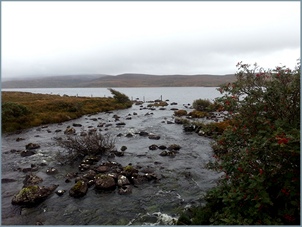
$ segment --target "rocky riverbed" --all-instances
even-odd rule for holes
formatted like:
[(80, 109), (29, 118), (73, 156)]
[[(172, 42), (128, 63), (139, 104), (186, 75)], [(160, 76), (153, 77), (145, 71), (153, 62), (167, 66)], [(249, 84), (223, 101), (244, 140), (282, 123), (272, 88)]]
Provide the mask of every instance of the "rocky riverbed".
[[(184, 108), (183, 104), (168, 102), (169, 105), (162, 107), (147, 107), (148, 103), (141, 103), (129, 109), (87, 116), (71, 121), (60, 124), (54, 124), (30, 129), (18, 134), (2, 135), (2, 225), (9, 225), (135, 225), (152, 224), (167, 225), (174, 224), (180, 211), (192, 205), (198, 205), (204, 202), (202, 198), (206, 191), (213, 186), (220, 174), (208, 170), (204, 167), (212, 158), (211, 139), (183, 131), (182, 125), (176, 124), (173, 115), (174, 110)], [(63, 165), (57, 154), (66, 151), (57, 143), (58, 139), (66, 139), (66, 133), (79, 135), (95, 131), (105, 135), (111, 134), (115, 139), (115, 153), (100, 159), (69, 165)], [(24, 188), (29, 185), (42, 196), (33, 199)], [(43, 198), (43, 192), (47, 192)]]

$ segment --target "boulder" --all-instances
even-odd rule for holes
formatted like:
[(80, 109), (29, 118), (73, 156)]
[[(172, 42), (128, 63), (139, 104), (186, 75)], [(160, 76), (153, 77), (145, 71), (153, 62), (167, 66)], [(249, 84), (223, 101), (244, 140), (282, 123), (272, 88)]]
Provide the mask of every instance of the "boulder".
[(30, 185), (30, 186), (22, 188), (12, 199), (12, 204), (14, 205), (18, 205), (33, 206), (38, 204), (45, 200), (58, 186), (59, 185), (53, 185), (49, 187), (40, 186), (36, 185)]
[(115, 189), (116, 187), (116, 183), (114, 179), (110, 176), (103, 174), (99, 174), (95, 176), (95, 188), (97, 189), (104, 190), (108, 190)]
[(69, 194), (72, 198), (73, 197), (77, 198), (85, 196), (88, 190), (88, 186), (86, 182), (84, 180), (80, 180), (78, 181), (77, 181), (75, 185), (69, 190)]

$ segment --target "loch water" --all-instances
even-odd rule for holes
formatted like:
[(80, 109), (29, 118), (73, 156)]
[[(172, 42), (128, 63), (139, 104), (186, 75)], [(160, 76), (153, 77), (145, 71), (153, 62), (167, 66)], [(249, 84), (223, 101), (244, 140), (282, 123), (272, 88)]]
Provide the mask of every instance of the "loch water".
[[(86, 116), (60, 124), (51, 124), (46, 127), (38, 127), (25, 130), (21, 134), (2, 135), (2, 179), (13, 179), (14, 181), (2, 183), (2, 225), (34, 225), (38, 223), (45, 225), (172, 225), (182, 210), (194, 205), (204, 205), (203, 197), (208, 189), (214, 186), (221, 174), (207, 169), (206, 164), (213, 159), (213, 153), (210, 145), (211, 139), (192, 133), (185, 133), (179, 124), (167, 124), (174, 121), (173, 110), (170, 108), (187, 109), (195, 99), (202, 98), (214, 99), (219, 96), (219, 92), (214, 88), (199, 88), (114, 88), (134, 99), (138, 99), (147, 101), (161, 98), (169, 103), (176, 102), (178, 105), (168, 105), (163, 111), (158, 108), (152, 110), (135, 105), (128, 109)], [(77, 166), (61, 165), (56, 158), (56, 154), (63, 149), (56, 142), (55, 137), (64, 137), (64, 129), (74, 123), (81, 124), (82, 128), (76, 128), (77, 132), (91, 128), (97, 128), (98, 123), (113, 123), (106, 131), (102, 129), (101, 133), (109, 133), (114, 136), (122, 133), (122, 137), (116, 137), (115, 144), (117, 149), (127, 146), (124, 157), (116, 157), (112, 160), (125, 166), (130, 164), (154, 171), (160, 180), (156, 182), (148, 182), (133, 188), (132, 193), (128, 195), (118, 195), (117, 190), (109, 192), (97, 192), (92, 186), (83, 198), (73, 198), (69, 196), (68, 191), (74, 184), (65, 182), (67, 173), (78, 171)], [(63, 189), (67, 191), (62, 197), (54, 193), (38, 206), (28, 208), (17, 206), (11, 204), (12, 197), (22, 188), (26, 173), (20, 170), (28, 168), (33, 164), (40, 167), (32, 173), (44, 179), (40, 185), (48, 186), (52, 184), (58, 184), (58, 189)], [(110, 96), (110, 92), (106, 89), (100, 88), (89, 88), (81, 89), (68, 88), (64, 89), (16, 89), (20, 91), (27, 91), (37, 93), (86, 96)], [(175, 157), (159, 156), (160, 150), (149, 150), (149, 146), (153, 144), (169, 146), (176, 143), (182, 147)], [(33, 156), (23, 157), (18, 153), (10, 151), (13, 149), (24, 150), (27, 143), (36, 143), (41, 146)], [(161, 136), (159, 140), (153, 140), (137, 135), (141, 130)], [(54, 175), (48, 175), (45, 171), (51, 167), (57, 168), (59, 172)], [(125, 126), (116, 126), (113, 115), (118, 115)], [(15, 140), (20, 137), (25, 139), (18, 142)], [(134, 137), (126, 137), (130, 132)], [(144, 103), (142, 107), (146, 107), (148, 103)], [(130, 115), (132, 120), (127, 119)], [(63, 131), (54, 132), (59, 129)]]

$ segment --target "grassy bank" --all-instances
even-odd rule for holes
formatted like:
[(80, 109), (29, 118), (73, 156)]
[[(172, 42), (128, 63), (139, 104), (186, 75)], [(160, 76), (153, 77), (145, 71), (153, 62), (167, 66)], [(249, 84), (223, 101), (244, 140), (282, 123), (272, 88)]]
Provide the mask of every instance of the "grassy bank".
[(35, 94), (27, 92), (2, 92), (2, 132), (12, 132), (45, 124), (58, 123), (73, 119), (75, 119), (87, 114), (92, 114), (119, 109), (129, 108), (132, 104), (128, 98), (126, 96), (116, 91), (119, 96), (126, 97), (122, 103), (114, 93), (114, 98), (84, 97), (65, 96), (42, 94)]

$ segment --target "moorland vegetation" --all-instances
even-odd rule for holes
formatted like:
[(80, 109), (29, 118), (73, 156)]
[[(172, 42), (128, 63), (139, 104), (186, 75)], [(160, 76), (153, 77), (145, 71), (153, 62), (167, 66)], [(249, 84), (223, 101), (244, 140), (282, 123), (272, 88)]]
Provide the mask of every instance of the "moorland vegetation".
[(2, 132), (15, 132), (15, 131), (37, 126), (54, 123), (60, 123), (68, 120), (75, 119), (87, 114), (92, 114), (120, 109), (128, 108), (132, 106), (132, 103), (127, 96), (113, 89), (109, 89), (113, 96), (114, 97), (82, 97), (53, 95), (45, 94), (37, 94), (26, 92), (2, 92)]

